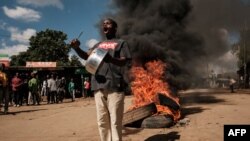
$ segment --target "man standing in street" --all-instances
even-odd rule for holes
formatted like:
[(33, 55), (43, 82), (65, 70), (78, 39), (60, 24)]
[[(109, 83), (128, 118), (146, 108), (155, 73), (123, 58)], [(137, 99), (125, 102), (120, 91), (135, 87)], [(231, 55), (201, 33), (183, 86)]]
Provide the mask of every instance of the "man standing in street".
[(90, 97), (91, 96), (90, 91), (90, 83), (88, 78), (85, 78), (84, 85), (84, 97)]
[(13, 77), (11, 81), (12, 85), (12, 89), (14, 100), (14, 105), (15, 107), (19, 107), (20, 105), (19, 106), (20, 102), (20, 88), (22, 84), (22, 81), (19, 76), (19, 73), (16, 73), (14, 77)]
[(33, 100), (33, 104), (34, 106), (37, 102), (37, 105), (40, 105), (40, 100), (38, 92), (38, 86), (39, 88), (38, 84), (39, 86), (38, 82), (38, 78), (37, 80), (36, 75), (35, 73), (31, 73), (31, 77), (33, 77), (29, 80), (28, 84), (29, 88), (29, 90), (31, 93)]
[(76, 92), (75, 88), (75, 84), (73, 78), (71, 78), (69, 83), (68, 86), (68, 90), (71, 96), (72, 100), (72, 102), (75, 101), (75, 90)]
[[(101, 141), (122, 141), (122, 122), (124, 107), (124, 73), (124, 69), (130, 64), (131, 60), (131, 56), (127, 42), (121, 39), (117, 39), (116, 35), (117, 27), (117, 23), (112, 19), (108, 18), (108, 19), (103, 20), (102, 26), (102, 30), (106, 38), (107, 39), (103, 41), (98, 43), (94, 46), (94, 49), (102, 49), (108, 52), (104, 59), (102, 66), (98, 69), (96, 74), (92, 75), (91, 82), (91, 88), (94, 92), (97, 114), (97, 122), (99, 130)], [(89, 56), (89, 54), (80, 49), (80, 42), (77, 40), (72, 40), (71, 46), (77, 53), (80, 57), (86, 60)]]
[(48, 88), (49, 90), (47, 98), (47, 104), (51, 104), (55, 103), (55, 97), (57, 93), (57, 88), (55, 78), (57, 77), (53, 74), (51, 74), (51, 78), (48, 80)]
[(234, 79), (229, 77), (229, 85), (231, 92), (232, 93), (236, 92), (234, 90), (234, 86), (236, 82)]

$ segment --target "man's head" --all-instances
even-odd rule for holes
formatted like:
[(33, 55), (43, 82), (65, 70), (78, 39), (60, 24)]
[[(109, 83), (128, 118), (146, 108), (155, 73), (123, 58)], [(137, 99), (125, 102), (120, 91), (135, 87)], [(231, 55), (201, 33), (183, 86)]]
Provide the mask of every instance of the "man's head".
[(113, 19), (107, 18), (103, 20), (102, 26), (103, 32), (109, 40), (109, 38), (114, 38), (116, 35), (117, 28), (117, 24)]
[(31, 74), (32, 79), (33, 78), (35, 77), (35, 73), (33, 71)]

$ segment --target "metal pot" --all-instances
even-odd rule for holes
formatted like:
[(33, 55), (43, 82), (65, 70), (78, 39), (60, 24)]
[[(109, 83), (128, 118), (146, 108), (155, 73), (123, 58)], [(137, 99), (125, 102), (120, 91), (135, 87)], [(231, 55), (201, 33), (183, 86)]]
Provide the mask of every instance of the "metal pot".
[(95, 48), (91, 53), (86, 61), (85, 67), (88, 72), (92, 74), (95, 74), (99, 68), (100, 68), (103, 63), (103, 60), (106, 55), (107, 55), (108, 51), (101, 48)]

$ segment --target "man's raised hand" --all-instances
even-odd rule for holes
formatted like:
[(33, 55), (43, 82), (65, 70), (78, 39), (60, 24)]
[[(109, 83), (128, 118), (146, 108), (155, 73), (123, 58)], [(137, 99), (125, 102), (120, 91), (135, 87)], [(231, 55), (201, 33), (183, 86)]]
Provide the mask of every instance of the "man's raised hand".
[(80, 44), (81, 44), (79, 40), (78, 39), (74, 39), (70, 42), (70, 46), (73, 48), (79, 48)]

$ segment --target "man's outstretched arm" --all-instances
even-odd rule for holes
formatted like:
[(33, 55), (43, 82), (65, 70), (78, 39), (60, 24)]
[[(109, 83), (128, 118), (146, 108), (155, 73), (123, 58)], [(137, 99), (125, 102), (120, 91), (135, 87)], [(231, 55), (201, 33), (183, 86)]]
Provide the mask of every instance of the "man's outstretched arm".
[(80, 49), (80, 41), (76, 39), (75, 39), (71, 41), (70, 45), (76, 52), (79, 56), (80, 57), (85, 60), (87, 60), (88, 56), (90, 55), (84, 51)]

